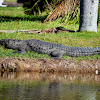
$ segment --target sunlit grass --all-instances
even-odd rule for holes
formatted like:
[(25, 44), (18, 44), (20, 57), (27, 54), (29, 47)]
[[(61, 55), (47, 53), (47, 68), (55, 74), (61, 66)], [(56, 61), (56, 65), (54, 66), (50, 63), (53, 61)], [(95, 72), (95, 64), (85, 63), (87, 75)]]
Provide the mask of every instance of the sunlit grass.
[(23, 11), (23, 8), (21, 7), (0, 7), (0, 15), (5, 16), (3, 17), (7, 16), (11, 17), (20, 16), (18, 17), (23, 16), (25, 15)]
[(5, 0), (3, 1), (12, 2), (17, 2), (17, 0)]

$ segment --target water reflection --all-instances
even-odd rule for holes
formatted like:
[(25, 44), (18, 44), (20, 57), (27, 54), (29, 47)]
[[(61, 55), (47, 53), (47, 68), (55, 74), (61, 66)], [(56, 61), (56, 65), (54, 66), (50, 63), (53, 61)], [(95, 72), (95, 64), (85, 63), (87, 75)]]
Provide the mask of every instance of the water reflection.
[(90, 74), (82, 74), (68, 73), (70, 74), (66, 73), (52, 73), (54, 74), (50, 73), (44, 73), (30, 72), (0, 72), (0, 79), (3, 80), (14, 80), (12, 81), (17, 80), (15, 81), (19, 80), (23, 80), (26, 81), (24, 80), (33, 81), (51, 81), (49, 82), (53, 81), (68, 82), (74, 83), (72, 82), (76, 81), (79, 82), (83, 82), (90, 83), (88, 82), (92, 83), (90, 82), (95, 83), (99, 83), (100, 81), (100, 75)]
[(55, 74), (49, 73), (27, 73), (23, 72), (25, 73), (1, 73), (0, 76), (0, 100), (100, 100), (100, 77), (99, 75), (87, 74), (89, 75), (79, 74), (63, 74), (53, 73)]

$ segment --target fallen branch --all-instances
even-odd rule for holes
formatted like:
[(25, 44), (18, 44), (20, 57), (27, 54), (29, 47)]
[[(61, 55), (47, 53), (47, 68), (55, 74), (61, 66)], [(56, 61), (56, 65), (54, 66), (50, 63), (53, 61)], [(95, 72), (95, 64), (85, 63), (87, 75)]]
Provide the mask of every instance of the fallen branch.
[(49, 33), (53, 33), (66, 32), (64, 33), (72, 32), (76, 32), (73, 30), (66, 30), (66, 29), (62, 27), (58, 27), (56, 28), (50, 28), (39, 31), (37, 29), (29, 30), (0, 30), (0, 33), (13, 33), (18, 32), (32, 34), (42, 34)]

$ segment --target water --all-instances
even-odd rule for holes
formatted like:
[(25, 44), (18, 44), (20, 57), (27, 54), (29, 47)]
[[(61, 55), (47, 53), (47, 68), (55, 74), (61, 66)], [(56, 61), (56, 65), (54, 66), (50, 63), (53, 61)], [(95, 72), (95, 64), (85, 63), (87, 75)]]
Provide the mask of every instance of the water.
[(0, 76), (0, 100), (100, 100), (100, 75), (96, 75), (90, 74), (86, 75), (82, 74), (63, 74), (53, 73), (55, 74), (49, 73), (1, 73)]

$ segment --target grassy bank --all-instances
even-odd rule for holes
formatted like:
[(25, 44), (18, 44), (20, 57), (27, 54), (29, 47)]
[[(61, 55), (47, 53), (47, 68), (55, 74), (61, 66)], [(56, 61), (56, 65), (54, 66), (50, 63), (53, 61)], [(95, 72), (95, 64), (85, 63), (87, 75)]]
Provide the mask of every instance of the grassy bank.
[[(0, 30), (20, 30), (35, 29), (42, 30), (42, 29), (58, 27), (60, 26), (65, 28), (69, 30), (73, 30), (77, 31), (79, 27), (79, 24), (68, 24), (60, 23), (60, 21), (58, 20), (53, 22), (47, 23), (43, 23), (43, 21), (46, 17), (46, 15), (44, 14), (37, 16), (29, 16), (24, 14), (23, 9), (22, 7), (8, 7), (6, 8), (0, 8)], [(49, 34), (39, 34), (41, 35), (35, 34), (23, 34), (19, 32), (15, 33), (0, 33), (0, 39), (7, 39), (5, 38), (14, 39), (24, 39), (22, 40), (29, 39), (37, 39), (50, 42), (57, 43), (69, 46), (75, 46), (82, 47), (91, 46), (93, 47), (100, 46), (100, 29), (98, 25), (98, 31), (97, 33), (93, 32), (83, 32), (67, 33)], [(49, 56), (47, 55), (42, 54), (38, 54), (34, 52), (30, 52), (28, 51), (25, 55), (19, 54), (12, 54), (13, 50), (4, 49), (3, 47), (0, 47), (0, 57), (21, 57), (28, 58), (26, 57), (33, 58), (49, 58)], [(76, 59), (100, 59), (100, 55), (94, 55), (96, 56), (87, 57), (83, 57), (73, 58)], [(73, 59), (70, 57), (64, 56), (63, 58), (69, 59)]]

